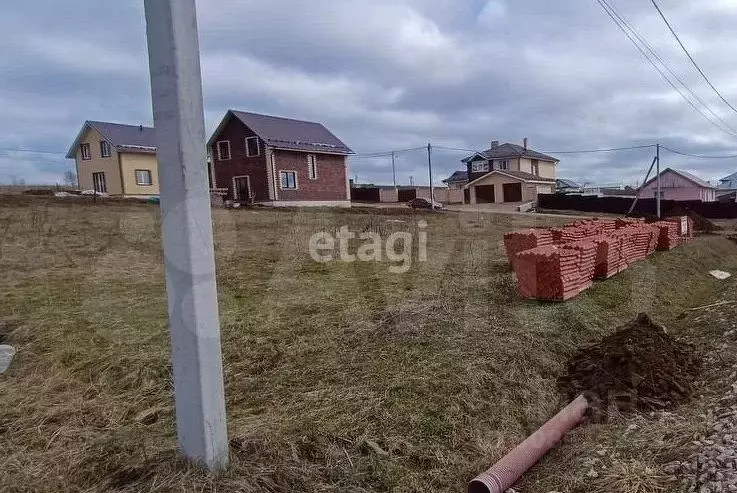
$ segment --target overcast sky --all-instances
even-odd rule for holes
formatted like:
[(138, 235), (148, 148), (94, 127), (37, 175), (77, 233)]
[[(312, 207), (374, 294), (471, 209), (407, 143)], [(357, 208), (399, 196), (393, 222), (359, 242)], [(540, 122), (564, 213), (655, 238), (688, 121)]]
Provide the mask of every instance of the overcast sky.
[[(199, 0), (198, 7), (207, 132), (211, 132), (228, 108), (320, 121), (359, 154), (432, 144), (475, 149), (488, 149), (491, 139), (518, 143), (527, 135), (533, 148), (544, 152), (661, 143), (690, 153), (737, 153), (737, 139), (711, 125), (665, 83), (593, 0)], [(3, 3), (0, 12), (0, 148), (22, 148), (64, 154), (86, 119), (152, 124), (143, 0), (35, 0)], [(737, 0), (660, 0), (660, 5), (699, 64), (728, 100), (737, 107), (737, 63), (733, 63), (737, 34)], [(737, 114), (722, 103), (693, 69), (648, 0), (611, 0), (687, 84), (727, 123), (737, 129)], [(654, 154), (649, 149), (609, 154), (559, 155), (558, 176), (599, 184), (641, 180)], [(29, 182), (56, 183), (73, 164), (61, 155), (0, 151), (0, 183), (23, 179)], [(737, 160), (698, 160), (665, 153), (662, 162), (712, 180), (737, 171)], [(350, 174), (365, 182), (392, 183), (390, 159), (352, 159)], [(399, 183), (427, 183), (426, 158), (422, 151), (401, 154), (397, 160)], [(463, 152), (438, 151), (433, 155), (437, 182), (459, 167)]]

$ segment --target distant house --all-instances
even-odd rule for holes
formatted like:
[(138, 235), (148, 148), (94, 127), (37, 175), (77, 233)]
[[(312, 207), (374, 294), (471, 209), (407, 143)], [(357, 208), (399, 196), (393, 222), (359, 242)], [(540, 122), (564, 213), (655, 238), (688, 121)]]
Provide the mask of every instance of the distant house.
[[(712, 202), (716, 200), (716, 188), (705, 181), (688, 172), (668, 168), (661, 172), (660, 177), (661, 198), (666, 200), (687, 201), (697, 201)], [(657, 176), (648, 181), (640, 190), (638, 194), (638, 198), (653, 198), (657, 197)]]
[(441, 181), (446, 184), (449, 189), (462, 189), (468, 182), (468, 174), (467, 170), (455, 171), (450, 177), (449, 177)]
[(721, 190), (730, 191), (737, 190), (737, 172), (727, 176), (719, 180), (719, 184), (717, 186), (717, 191), (723, 191)]
[(571, 180), (565, 179), (555, 179), (555, 191), (561, 193), (580, 192), (582, 189), (581, 185), (580, 185), (575, 182)]
[(354, 153), (322, 124), (317, 123), (239, 111), (229, 110), (208, 142), (213, 161), (213, 179), (215, 187), (227, 189), (229, 198), (242, 202), (256, 202), (278, 206), (350, 206), (350, 188), (347, 169), (347, 156)]
[(466, 192), (466, 202), (473, 204), (482, 203), (518, 202), (536, 200), (538, 193), (552, 193), (555, 187), (557, 159), (528, 148), (528, 142), (525, 138), (522, 146), (509, 143), (500, 145), (498, 141), (492, 141), (490, 149), (471, 155), (462, 161), (467, 167), (469, 182), (463, 187)]
[(127, 125), (115, 123), (92, 121), (86, 121), (66, 155), (67, 159), (75, 159), (79, 187), (83, 190), (94, 190), (100, 193), (122, 196), (150, 196), (159, 194), (156, 137), (154, 128), (137, 125)]

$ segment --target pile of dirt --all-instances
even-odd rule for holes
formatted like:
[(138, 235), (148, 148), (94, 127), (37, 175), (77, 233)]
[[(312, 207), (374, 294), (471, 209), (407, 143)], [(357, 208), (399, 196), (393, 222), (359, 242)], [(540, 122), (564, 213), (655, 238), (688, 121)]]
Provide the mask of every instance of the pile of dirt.
[(649, 411), (667, 408), (688, 398), (694, 392), (694, 379), (700, 373), (702, 360), (691, 345), (677, 340), (670, 336), (663, 327), (655, 323), (645, 314), (640, 314), (636, 320), (619, 328), (616, 332), (598, 344), (581, 350), (569, 360), (567, 375), (559, 379), (560, 390), (571, 400), (581, 393), (586, 394), (595, 412), (594, 416), (605, 420), (608, 411), (612, 405), (621, 411)]

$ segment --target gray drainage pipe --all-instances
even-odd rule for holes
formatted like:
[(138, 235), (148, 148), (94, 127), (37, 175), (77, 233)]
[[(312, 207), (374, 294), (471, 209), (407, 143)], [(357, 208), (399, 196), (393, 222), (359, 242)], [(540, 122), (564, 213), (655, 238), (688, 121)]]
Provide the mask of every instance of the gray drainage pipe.
[(491, 468), (471, 481), (468, 488), (468, 493), (503, 493), (520, 479), (524, 473), (536, 463), (568, 433), (582, 421), (587, 411), (589, 404), (586, 398), (581, 395), (535, 432), (522, 443), (504, 457)]

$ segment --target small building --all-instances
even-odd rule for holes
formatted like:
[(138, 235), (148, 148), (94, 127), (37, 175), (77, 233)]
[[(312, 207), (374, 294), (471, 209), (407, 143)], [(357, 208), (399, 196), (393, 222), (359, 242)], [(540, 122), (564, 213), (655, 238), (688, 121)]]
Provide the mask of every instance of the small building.
[[(668, 168), (660, 173), (660, 179), (661, 199), (679, 201), (693, 201), (714, 202), (716, 199), (716, 187), (690, 173), (680, 170)], [(657, 197), (657, 176), (648, 181), (640, 189), (637, 197), (641, 199)]]
[(737, 173), (734, 173), (719, 180), (719, 184), (717, 186), (716, 194), (717, 200), (724, 202), (734, 202), (737, 195)]
[(582, 190), (582, 186), (573, 181), (566, 179), (555, 179), (555, 191), (558, 193), (580, 193)]
[(227, 198), (239, 202), (253, 202), (277, 206), (350, 206), (350, 189), (347, 164), (347, 156), (354, 153), (349, 148), (325, 127), (318, 123), (233, 110), (229, 109), (207, 144), (213, 161), (212, 169), (214, 188), (227, 189)]
[(462, 190), (468, 182), (468, 170), (459, 170), (461, 171), (456, 171), (449, 177), (441, 181), (450, 189)]
[(156, 135), (154, 128), (137, 125), (128, 125), (108, 122), (86, 121), (70, 148), (66, 157), (75, 160), (79, 187), (83, 190), (94, 190), (99, 193), (119, 196), (138, 197), (145, 197), (159, 194)]
[(555, 187), (557, 159), (529, 148), (528, 139), (524, 138), (522, 146), (509, 143), (500, 145), (498, 141), (492, 141), (490, 149), (476, 153), (461, 161), (466, 164), (469, 182), (464, 186), (465, 202), (472, 204), (485, 203), (524, 202), (535, 201), (539, 193), (553, 193)]

